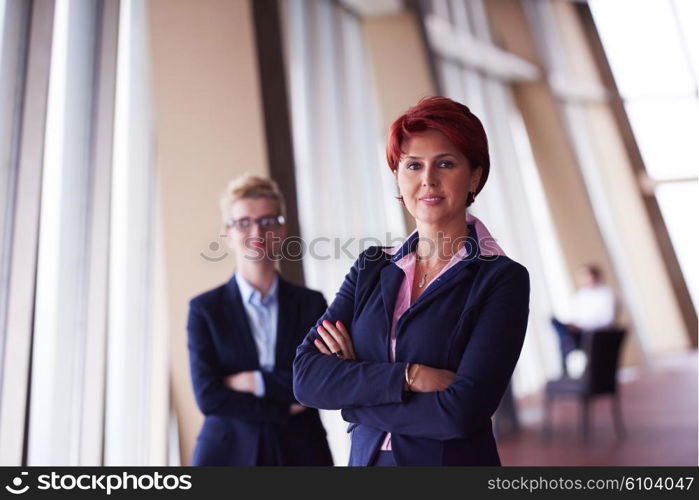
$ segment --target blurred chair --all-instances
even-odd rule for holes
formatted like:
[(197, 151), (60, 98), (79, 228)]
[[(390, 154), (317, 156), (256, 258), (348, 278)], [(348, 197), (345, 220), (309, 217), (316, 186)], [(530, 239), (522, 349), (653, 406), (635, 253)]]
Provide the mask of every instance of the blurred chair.
[(505, 436), (518, 434), (520, 430), (520, 425), (515, 402), (512, 390), (512, 384), (510, 381), (494, 415), (494, 437), (498, 439)]
[(616, 376), (619, 362), (621, 346), (626, 334), (626, 329), (612, 328), (585, 333), (582, 340), (581, 347), (587, 358), (587, 364), (581, 378), (564, 377), (547, 383), (545, 389), (545, 397), (544, 420), (542, 433), (544, 438), (549, 438), (551, 434), (551, 415), (554, 398), (561, 396), (578, 398), (581, 412), (580, 421), (580, 431), (583, 438), (587, 441), (590, 437), (590, 405), (593, 399), (599, 396), (609, 395), (612, 399), (612, 412), (617, 438), (621, 441), (625, 435)]

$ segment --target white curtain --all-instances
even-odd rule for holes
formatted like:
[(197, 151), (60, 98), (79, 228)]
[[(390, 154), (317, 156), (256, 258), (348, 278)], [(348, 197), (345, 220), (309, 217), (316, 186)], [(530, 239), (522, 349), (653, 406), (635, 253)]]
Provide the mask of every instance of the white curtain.
[[(1, 229), (3, 262), (9, 262), (14, 273), (37, 277), (24, 284), (0, 282), (0, 307), (9, 302), (7, 324), (3, 315), (3, 385), (0, 435), (3, 465), (60, 465), (164, 465), (168, 463), (169, 407), (167, 344), (166, 332), (153, 328), (153, 228), (154, 168), (146, 0), (60, 0), (39, 3), (24, 12), (32, 17), (32, 31), (25, 38), (41, 41), (51, 50), (21, 52), (21, 25), (3, 31), (0, 61), (3, 105), (0, 121), (5, 131), (19, 115), (23, 120), (21, 147), (2, 142), (1, 191), (11, 190), (9, 173), (18, 176), (16, 215), (8, 211), (4, 195), (1, 202), (3, 219), (23, 226), (19, 232)], [(28, 60), (27, 105), (5, 107), (9, 93), (18, 87), (6, 71), (24, 58)], [(36, 266), (16, 250), (33, 227), (39, 227)], [(46, 112), (42, 108), (34, 81), (43, 66), (49, 83)], [(21, 2), (0, 3), (7, 28), (9, 20), (18, 21)], [(36, 189), (31, 191), (27, 178), (38, 178)], [(24, 407), (29, 410), (25, 429)], [(41, 194), (32, 202), (32, 192)]]
[[(286, 21), (288, 74), (301, 232), (308, 251), (303, 259), (307, 286), (322, 291), (328, 301), (332, 301), (347, 272), (360, 252), (370, 245), (395, 243), (396, 239), (405, 237), (405, 226), (393, 179), (383, 156), (384, 139), (380, 131), (378, 116), (359, 20), (336, 3), (328, 0), (286, 0), (283, 5)], [(347, 464), (349, 442), (339, 412), (322, 412), (335, 462), (338, 466)]]

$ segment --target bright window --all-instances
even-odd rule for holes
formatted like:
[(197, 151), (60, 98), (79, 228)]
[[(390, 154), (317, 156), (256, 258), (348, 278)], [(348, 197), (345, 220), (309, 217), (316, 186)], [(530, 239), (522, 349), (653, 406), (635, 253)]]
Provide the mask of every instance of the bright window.
[[(699, 253), (699, 241), (695, 227), (695, 216), (699, 209), (699, 188), (696, 181), (699, 168), (699, 93), (697, 82), (699, 75), (699, 3), (694, 0), (590, 0), (590, 6), (608, 58), (648, 173), (655, 186), (655, 194), (695, 306), (699, 299), (699, 274), (693, 258)], [(629, 22), (629, 12), (633, 12), (633, 22)]]

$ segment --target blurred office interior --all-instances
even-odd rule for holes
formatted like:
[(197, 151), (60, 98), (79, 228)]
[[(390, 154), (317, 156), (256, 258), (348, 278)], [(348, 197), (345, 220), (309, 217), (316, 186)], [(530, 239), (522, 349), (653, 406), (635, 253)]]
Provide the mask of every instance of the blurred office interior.
[[(383, 156), (387, 126), (422, 96), (442, 94), (464, 103), (483, 121), (490, 141), (491, 174), (473, 209), (510, 257), (528, 267), (532, 288), (528, 332), (510, 387), (518, 425), (495, 425), (503, 465), (697, 465), (697, 344), (699, 169), (699, 1), (683, 0), (0, 0), (0, 463), (6, 465), (188, 465), (202, 418), (192, 394), (185, 331), (188, 299), (229, 279), (234, 261), (221, 235), (218, 199), (229, 180), (246, 171), (277, 179), (286, 195), (290, 234), (309, 242), (326, 238), (347, 243), (346, 247), (320, 246), (280, 265), (286, 278), (321, 291), (330, 302), (358, 253), (369, 244), (393, 244), (415, 229), (395, 197), (397, 188)], [(560, 376), (558, 345), (549, 317), (569, 317), (576, 268), (596, 262), (620, 301), (619, 323), (626, 331), (616, 375), (626, 436), (615, 434), (609, 397), (593, 401), (590, 436), (580, 438), (580, 412), (575, 400), (555, 402), (551, 436), (541, 434), (545, 383)], [(336, 465), (345, 465), (350, 443), (338, 411), (322, 412)]]

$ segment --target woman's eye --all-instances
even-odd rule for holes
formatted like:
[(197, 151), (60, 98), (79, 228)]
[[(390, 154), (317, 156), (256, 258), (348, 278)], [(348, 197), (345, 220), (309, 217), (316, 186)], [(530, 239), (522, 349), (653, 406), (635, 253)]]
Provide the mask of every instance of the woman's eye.
[(414, 162), (406, 164), (406, 168), (409, 170), (415, 170), (419, 168), (421, 164)]
[(454, 166), (453, 162), (446, 160), (444, 160), (439, 163), (439, 167), (450, 168)]

